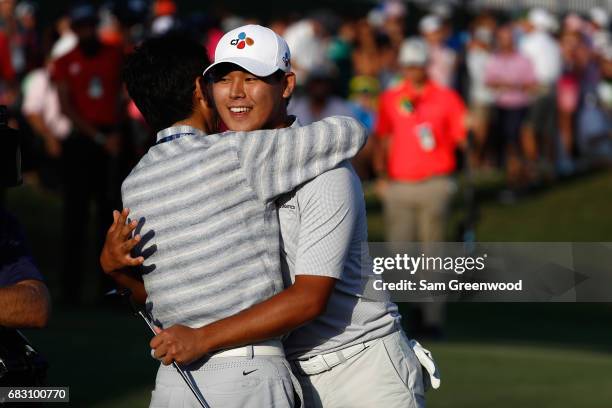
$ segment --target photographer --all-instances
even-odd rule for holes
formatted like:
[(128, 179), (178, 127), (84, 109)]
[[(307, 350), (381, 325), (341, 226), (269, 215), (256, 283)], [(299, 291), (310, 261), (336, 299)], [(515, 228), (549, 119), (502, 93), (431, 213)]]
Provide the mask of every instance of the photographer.
[[(0, 206), (0, 386), (28, 385), (43, 385), (48, 365), (46, 361), (16, 328), (41, 328), (47, 325), (50, 312), (50, 296), (41, 274), (35, 265), (26, 245), (24, 235), (18, 222)], [(5, 106), (0, 106), (0, 142), (2, 146), (0, 153), (0, 197), (4, 196), (5, 188), (21, 185), (21, 168), (20, 133), (7, 126), (7, 111)]]

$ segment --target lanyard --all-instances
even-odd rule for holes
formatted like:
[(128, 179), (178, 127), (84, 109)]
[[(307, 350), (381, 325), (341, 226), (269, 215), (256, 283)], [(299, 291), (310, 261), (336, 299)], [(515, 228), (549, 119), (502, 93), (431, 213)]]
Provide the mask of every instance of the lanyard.
[(179, 138), (183, 136), (194, 135), (196, 134), (192, 132), (187, 132), (189, 133), (181, 133), (167, 136), (162, 138), (155, 143), (155, 145), (157, 145), (174, 140)]

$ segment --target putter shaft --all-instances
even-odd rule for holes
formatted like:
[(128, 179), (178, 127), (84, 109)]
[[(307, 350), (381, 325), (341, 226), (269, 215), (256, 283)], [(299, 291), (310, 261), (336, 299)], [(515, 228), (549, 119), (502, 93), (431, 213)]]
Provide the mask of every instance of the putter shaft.
[[(210, 408), (206, 401), (202, 397), (199, 392), (195, 387), (191, 380), (187, 375), (184, 370), (180, 367), (176, 361), (173, 361), (172, 364), (187, 385), (190, 389), (192, 393), (198, 401), (203, 408)], [(139, 310), (137, 313), (145, 322), (153, 334), (155, 335), (157, 334), (155, 330), (154, 326), (149, 317), (147, 317), (143, 311)]]
[[(151, 318), (136, 306), (131, 299), (131, 291), (126, 288), (120, 290), (114, 289), (105, 294), (108, 296), (117, 296), (127, 301), (134, 313), (142, 318), (153, 335), (157, 334)], [(186, 373), (174, 360), (172, 364), (173, 365), (199, 403), (204, 408), (211, 408), (209, 406)]]

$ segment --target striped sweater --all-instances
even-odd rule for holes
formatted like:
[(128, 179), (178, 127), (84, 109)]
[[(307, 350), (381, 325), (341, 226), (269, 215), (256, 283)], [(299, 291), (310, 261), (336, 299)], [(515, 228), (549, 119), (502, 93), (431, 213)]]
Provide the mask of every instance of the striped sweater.
[(143, 237), (135, 252), (146, 257), (142, 269), (144, 283), (148, 295), (147, 306), (157, 323), (166, 328), (175, 324), (199, 327), (237, 313), (274, 295), (283, 289), (279, 257), (279, 233), (278, 218), (274, 201), (278, 196), (335, 167), (341, 162), (354, 156), (365, 143), (367, 136), (364, 128), (351, 118), (332, 117), (305, 127), (205, 135), (201, 131), (187, 126), (172, 127), (157, 133), (158, 143), (147, 152), (122, 184), (123, 206), (131, 209), (131, 218), (139, 220), (138, 232)]

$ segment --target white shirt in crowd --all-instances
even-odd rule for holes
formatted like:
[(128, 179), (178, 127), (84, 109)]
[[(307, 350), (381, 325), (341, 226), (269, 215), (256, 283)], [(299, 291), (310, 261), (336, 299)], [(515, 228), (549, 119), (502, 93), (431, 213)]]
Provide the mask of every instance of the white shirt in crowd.
[(66, 139), (71, 130), (71, 122), (61, 112), (59, 97), (56, 88), (52, 82), (49, 73), (46, 68), (39, 68), (29, 73), (24, 80), (23, 84), (23, 98), (22, 111), (25, 115), (34, 114), (38, 114), (42, 115), (45, 125), (50, 129), (54, 136), (61, 140)]
[(489, 51), (481, 48), (475, 48), (467, 52), (467, 67), (470, 78), (470, 103), (478, 105), (488, 105), (492, 103), (494, 99), (490, 88), (486, 85), (485, 76), (485, 70), (491, 55)]
[(326, 41), (317, 35), (313, 22), (309, 20), (300, 20), (287, 28), (283, 36), (287, 43), (291, 52), (291, 60), (296, 76), (297, 82), (301, 84), (305, 83), (309, 71), (316, 67), (326, 64), (328, 59), (327, 56), (328, 45)]
[(545, 31), (537, 30), (525, 35), (520, 44), (520, 52), (529, 58), (534, 66), (537, 80), (540, 85), (550, 86), (555, 83), (561, 73), (561, 57), (559, 45), (555, 39)]

